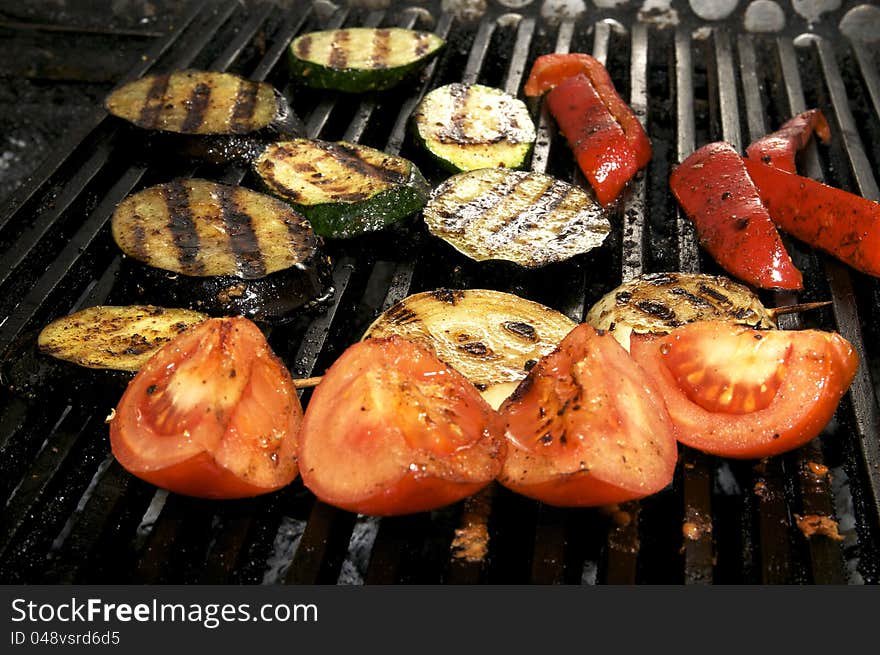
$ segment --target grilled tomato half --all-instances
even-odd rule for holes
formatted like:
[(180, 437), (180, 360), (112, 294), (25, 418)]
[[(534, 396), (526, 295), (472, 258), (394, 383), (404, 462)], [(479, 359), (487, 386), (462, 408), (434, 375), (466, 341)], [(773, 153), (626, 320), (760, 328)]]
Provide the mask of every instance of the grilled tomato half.
[(555, 350), (541, 359), (500, 410), (509, 443), (508, 453), (500, 482), (511, 490), (555, 506), (596, 506), (633, 500), (660, 491), (672, 481), (677, 458), (677, 448), (670, 419), (659, 391), (612, 335), (596, 330), (587, 324), (581, 324), (569, 333)]
[(430, 510), (461, 500), (489, 484), (500, 472), (505, 450), (499, 417), (469, 381), (422, 346), (397, 336), (373, 338), (351, 345), (327, 371), (307, 405), (300, 438), (299, 462), (303, 483), (322, 501), (345, 510), (371, 515), (396, 515)]
[(680, 442), (709, 454), (745, 459), (775, 455), (801, 446), (816, 437), (831, 419), (842, 396), (850, 386), (858, 366), (858, 358), (849, 342), (836, 333), (813, 330), (758, 330), (725, 322), (705, 321), (687, 324), (664, 335), (632, 334), (631, 353), (660, 389), (673, 422), (676, 437)]
[(290, 375), (281, 361), (274, 355), (259, 328), (246, 318), (210, 319), (180, 334), (151, 357), (127, 386), (110, 423), (110, 439), (113, 455), (126, 470), (148, 482), (177, 493), (204, 498), (234, 498), (254, 496), (274, 491), (289, 484), (297, 476), (296, 445), (303, 412)]

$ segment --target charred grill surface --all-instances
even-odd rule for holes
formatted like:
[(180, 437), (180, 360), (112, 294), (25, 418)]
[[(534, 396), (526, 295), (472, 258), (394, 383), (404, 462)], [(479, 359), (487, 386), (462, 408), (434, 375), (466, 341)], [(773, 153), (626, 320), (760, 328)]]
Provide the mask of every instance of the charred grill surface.
[[(0, 580), (5, 582), (310, 583), (880, 583), (880, 445), (877, 398), (880, 284), (790, 240), (787, 244), (806, 280), (800, 296), (761, 294), (765, 306), (832, 299), (832, 306), (779, 323), (838, 331), (855, 344), (863, 366), (824, 435), (802, 450), (762, 462), (733, 462), (683, 450), (673, 485), (641, 502), (613, 508), (565, 510), (546, 507), (497, 486), (467, 501), (429, 514), (382, 520), (352, 515), (317, 502), (299, 481), (270, 496), (242, 501), (206, 502), (167, 494), (126, 474), (110, 455), (105, 418), (124, 390), (120, 377), (72, 366), (37, 353), (36, 336), (52, 319), (92, 305), (159, 301), (141, 293), (110, 233), (110, 216), (125, 196), (150, 186), (192, 176), (258, 188), (253, 175), (236, 163), (202, 166), (173, 158), (141, 160), (144, 131), (97, 112), (85, 133), (72, 134), (0, 213), (0, 374), (5, 392), (0, 399)], [(700, 145), (723, 138), (739, 148), (804, 109), (818, 106), (832, 123), (832, 145), (808, 148), (799, 167), (810, 176), (876, 200), (880, 197), (874, 172), (880, 159), (880, 86), (876, 49), (858, 32), (837, 27), (853, 3), (823, 17), (811, 28), (793, 11), (778, 34), (743, 31), (744, 2), (729, 19), (704, 24), (681, 3), (677, 25), (650, 12), (637, 21), (635, 6), (589, 12), (557, 21), (540, 16), (538, 4), (509, 12), (496, 2), (476, 21), (440, 11), (439, 2), (411, 9), (399, 4), (386, 11), (303, 3), (297, 10), (197, 1), (183, 14), (174, 32), (160, 39), (128, 79), (186, 69), (225, 71), (274, 85), (302, 119), (304, 136), (360, 143), (412, 159), (435, 187), (447, 176), (407, 136), (410, 115), (427, 91), (449, 83), (488, 84), (518, 96), (532, 60), (546, 52), (582, 51), (601, 59), (651, 135), (655, 155), (611, 214), (612, 231), (601, 248), (534, 271), (470, 260), (429, 235), (421, 221), (326, 246), (334, 295), (321, 309), (267, 329), (271, 345), (296, 377), (320, 375), (378, 314), (412, 293), (437, 289), (491, 288), (541, 302), (579, 321), (598, 298), (640, 274), (670, 271), (718, 273), (671, 199), (666, 182), (672, 167)], [(299, 87), (286, 75), (285, 47), (297, 34), (355, 26), (406, 27), (432, 31), (448, 40), (448, 46), (420, 77), (383, 93), (349, 96)], [(530, 167), (585, 187), (570, 151), (545, 112), (532, 111), (539, 132)], [(232, 131), (244, 126), (252, 99), (245, 87), (236, 97)], [(147, 93), (140, 120), (157, 121), (155, 99), (167, 93), (157, 80)], [(205, 98), (195, 94), (187, 118), (194, 125)], [(241, 267), (256, 273), (260, 262), (244, 260)], [(522, 325), (505, 328), (529, 338)]]

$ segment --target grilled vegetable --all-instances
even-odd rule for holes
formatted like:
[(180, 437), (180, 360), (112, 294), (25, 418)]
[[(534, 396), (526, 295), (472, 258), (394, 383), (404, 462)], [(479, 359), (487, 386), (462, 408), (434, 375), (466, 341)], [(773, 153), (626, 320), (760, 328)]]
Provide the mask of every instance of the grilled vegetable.
[(296, 451), (303, 412), (285, 365), (274, 355), (259, 327), (241, 317), (207, 320), (180, 335), (157, 352), (129, 383), (110, 422), (110, 441), (114, 457), (133, 475), (176, 493), (205, 498), (239, 498), (266, 494), (288, 485), (297, 475)]
[(629, 350), (631, 333), (666, 333), (685, 323), (701, 320), (723, 320), (752, 327), (769, 329), (777, 327), (774, 313), (763, 306), (758, 297), (746, 287), (722, 276), (666, 272), (645, 274), (619, 286), (598, 300), (587, 314), (585, 321), (594, 327), (612, 333), (625, 349)]
[(499, 411), (505, 421), (508, 451), (499, 482), (514, 491), (557, 506), (597, 506), (637, 499), (659, 491), (672, 482), (677, 458), (677, 449), (670, 420), (659, 390), (615, 340), (583, 323), (572, 331), (553, 352), (540, 360)]
[(307, 33), (293, 40), (289, 48), (291, 73), (309, 87), (332, 89), (353, 93), (392, 88), (420, 70), (444, 45), (443, 39), (431, 33), (400, 28), (348, 28)]
[(529, 368), (540, 358), (555, 348), (576, 325), (571, 319), (542, 305), (507, 293), (481, 289), (462, 290), (441, 289), (409, 296), (380, 315), (366, 331), (364, 338), (380, 338), (397, 335), (430, 347), (440, 359), (463, 375), (477, 387), (490, 405), (497, 408), (526, 375)]
[(747, 158), (745, 165), (772, 220), (777, 227), (812, 246), (832, 255), (857, 270), (876, 277), (880, 275), (880, 204), (849, 192), (825, 185), (812, 179), (789, 173)]
[(162, 298), (161, 304), (188, 307), (212, 314), (243, 314), (258, 320), (288, 319), (293, 311), (326, 298), (331, 290), (327, 261), (319, 251), (320, 241), (305, 218), (281, 201), (246, 189), (194, 179), (176, 181), (151, 187), (126, 198), (117, 208), (112, 218), (112, 233), (116, 242), (126, 255), (148, 265), (137, 277), (142, 296)]
[[(214, 161), (224, 161), (231, 157), (250, 157), (267, 141), (274, 141), (280, 136), (296, 136), (302, 132), (302, 124), (283, 96), (268, 83), (251, 81), (232, 74), (192, 70), (184, 70), (170, 73), (149, 75), (124, 85), (112, 92), (104, 103), (110, 113), (129, 121), (143, 129), (178, 135), (172, 142), (177, 149)], [(158, 139), (153, 142), (165, 146), (170, 141)], [(197, 138), (180, 138), (179, 135), (193, 135)]]
[(207, 319), (205, 314), (184, 309), (170, 309), (146, 305), (131, 306), (99, 306), (91, 307), (57, 319), (45, 327), (38, 336), (38, 347), (41, 352), (88, 368), (136, 371), (162, 346), (190, 327)]
[(798, 290), (803, 288), (802, 275), (795, 267), (744, 165), (743, 160), (730, 144), (718, 142), (704, 146), (693, 153), (673, 171), (669, 181), (670, 187), (687, 216), (694, 223), (701, 244), (727, 272), (756, 287)]
[(816, 108), (804, 112), (794, 117), (782, 125), (778, 130), (755, 141), (748, 147), (746, 154), (749, 159), (761, 162), (791, 173), (796, 173), (796, 153), (806, 145), (814, 132), (823, 143), (828, 143), (830, 139), (830, 128), (822, 112)]
[(466, 172), (455, 175), (435, 189), (424, 211), (424, 218), (431, 233), (445, 240), (462, 253), (477, 261), (498, 259), (510, 261), (525, 267), (533, 268), (567, 259), (600, 246), (610, 231), (610, 225), (604, 209), (582, 190), (547, 175), (496, 168)]
[(321, 501), (350, 511), (373, 515), (395, 515), (435, 509), (465, 498), (490, 484), (500, 472), (506, 449), (499, 418), (464, 377), (439, 360), (432, 352), (413, 342), (395, 336), (385, 339), (372, 339), (351, 345), (332, 365), (310, 399), (302, 426), (298, 456), (303, 482)]
[(575, 154), (580, 168), (592, 186), (600, 202), (605, 205), (614, 201), (628, 181), (649, 162), (651, 155), (651, 144), (637, 116), (619, 95), (605, 67), (592, 56), (582, 53), (545, 54), (535, 61), (524, 89), (525, 95), (534, 97), (550, 91), (547, 97), (548, 108), (553, 115)]
[(430, 187), (416, 166), (407, 160), (364, 146), (342, 142), (334, 143), (319, 140), (298, 139), (269, 145), (256, 161), (255, 170), (271, 192), (295, 204), (297, 209), (307, 217), (316, 233), (322, 236), (338, 238), (352, 237), (367, 231), (378, 230), (421, 209), (429, 199)]
[(454, 171), (462, 171), (497, 167), (524, 168), (536, 138), (534, 123), (524, 103), (499, 89), (476, 84), (472, 85), (454, 83), (435, 89), (427, 94), (413, 114), (414, 129), (419, 142), (446, 167)]

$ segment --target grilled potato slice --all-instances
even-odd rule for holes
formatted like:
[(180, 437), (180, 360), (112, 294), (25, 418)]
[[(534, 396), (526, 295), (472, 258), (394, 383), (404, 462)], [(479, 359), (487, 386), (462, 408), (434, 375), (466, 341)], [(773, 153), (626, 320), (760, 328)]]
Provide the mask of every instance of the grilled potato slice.
[(757, 328), (776, 329), (777, 325), (774, 314), (764, 306), (751, 290), (725, 277), (703, 274), (664, 272), (639, 276), (609, 292), (593, 305), (586, 317), (586, 322), (596, 328), (608, 331), (629, 351), (630, 333), (665, 333), (685, 323), (702, 320), (724, 320)]
[(424, 219), (431, 233), (445, 240), (463, 254), (477, 261), (494, 260), (507, 260), (528, 268), (535, 268), (567, 259), (601, 246), (610, 231), (610, 224), (605, 211), (592, 197), (577, 187), (544, 174), (499, 168), (491, 168), (460, 173), (451, 177), (435, 189), (424, 211)]
[(42, 353), (89, 368), (136, 371), (162, 346), (190, 327), (207, 319), (207, 315), (186, 309), (166, 308), (149, 305), (133, 305), (129, 306), (94, 306), (57, 319), (43, 328), (38, 337), (38, 348)]
[(458, 371), (476, 386), (490, 405), (497, 409), (541, 357), (553, 350), (577, 324), (564, 315), (540, 304), (507, 293), (482, 289), (460, 290), (440, 289), (409, 296), (380, 315), (366, 331), (364, 338), (378, 338), (398, 335), (430, 347), (442, 361)]

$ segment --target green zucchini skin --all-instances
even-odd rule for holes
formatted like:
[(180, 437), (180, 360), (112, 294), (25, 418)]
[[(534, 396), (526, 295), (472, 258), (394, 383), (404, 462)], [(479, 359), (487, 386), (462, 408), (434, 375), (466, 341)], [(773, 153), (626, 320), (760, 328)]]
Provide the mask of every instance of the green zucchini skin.
[(536, 138), (536, 130), (527, 106), (521, 101), (499, 89), (477, 84), (452, 83), (435, 89), (426, 95), (411, 116), (411, 129), (417, 143), (423, 148), (445, 169), (453, 173), (496, 167), (519, 169), (527, 168)]
[(364, 146), (342, 142), (297, 139), (293, 141), (271, 144), (256, 161), (254, 168), (268, 191), (291, 203), (296, 210), (307, 218), (316, 234), (323, 237), (339, 239), (352, 238), (367, 232), (378, 231), (417, 212), (426, 205), (432, 188), (417, 167), (411, 161)]
[(294, 39), (288, 49), (290, 74), (298, 78), (308, 87), (334, 90), (350, 93), (359, 93), (391, 89), (417, 73), (443, 49), (445, 41), (433, 33), (397, 28), (350, 28), (307, 33)]

